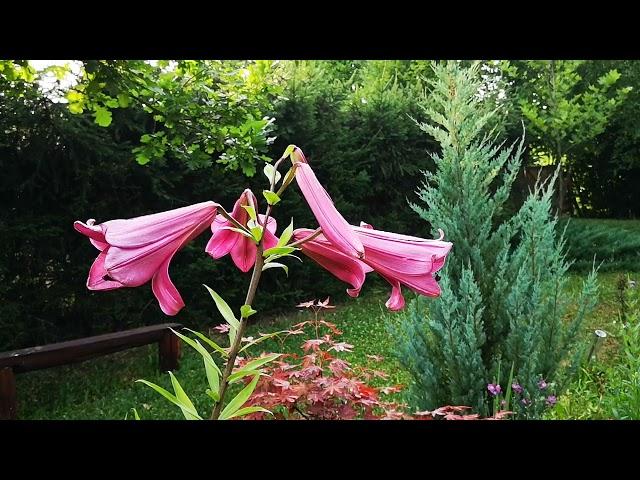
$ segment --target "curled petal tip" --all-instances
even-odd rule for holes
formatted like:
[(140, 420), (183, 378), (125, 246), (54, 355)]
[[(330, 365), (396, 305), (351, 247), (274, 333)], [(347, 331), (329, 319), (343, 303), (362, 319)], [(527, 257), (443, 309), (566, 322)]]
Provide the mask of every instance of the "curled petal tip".
[(443, 230), (439, 228), (438, 227), (439, 237), (437, 239), (438, 241), (442, 241), (443, 240), (445, 235)]

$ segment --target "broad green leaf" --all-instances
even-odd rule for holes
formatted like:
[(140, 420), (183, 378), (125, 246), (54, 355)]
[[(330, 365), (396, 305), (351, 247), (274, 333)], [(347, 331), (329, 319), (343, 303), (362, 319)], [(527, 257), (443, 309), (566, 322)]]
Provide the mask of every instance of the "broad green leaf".
[(228, 356), (228, 352), (224, 349), (218, 345), (212, 340), (201, 333), (190, 329), (188, 328), (184, 328), (184, 330), (186, 330), (196, 335), (202, 340), (204, 341), (217, 351), (226, 358)]
[(226, 417), (226, 419), (230, 419), (236, 417), (242, 416), (257, 412), (262, 412), (267, 413), (272, 415), (274, 414), (270, 411), (262, 407), (253, 406), (251, 407), (241, 408), (234, 413), (228, 417)]
[[(151, 382), (141, 379), (135, 381), (144, 384), (150, 387), (163, 396), (168, 400), (182, 409), (184, 415), (185, 409), (184, 411), (185, 405), (179, 402), (176, 396), (172, 394), (162, 387)], [(194, 411), (196, 417), (198, 413)], [(197, 418), (201, 419), (200, 417)]]
[(252, 308), (251, 305), (244, 304), (241, 308), (241, 315), (243, 318), (247, 318), (256, 313), (258, 312)]
[(259, 379), (260, 375), (255, 375), (252, 381), (231, 400), (226, 406), (221, 413), (219, 419), (224, 420), (232, 417), (234, 413), (236, 413), (248, 399), (253, 392), (256, 386)]
[(82, 104), (80, 103), (69, 103), (69, 111), (73, 114), (79, 114), (83, 113), (84, 110)]
[(287, 278), (288, 276), (288, 266), (284, 264), (276, 262), (268, 262), (270, 263), (265, 263), (262, 268), (262, 271), (264, 271), (271, 268), (281, 268), (285, 271)]
[(263, 170), (265, 175), (269, 181), (270, 183), (272, 179), (275, 171), (275, 178), (274, 185), (276, 185), (279, 181), (281, 177), (281, 174), (276, 170), (275, 169), (274, 165), (267, 163), (264, 168)]
[(257, 221), (257, 218), (256, 213), (254, 207), (253, 207), (249, 205), (242, 205), (242, 208), (246, 210), (253, 221)]
[(138, 153), (136, 156), (136, 160), (138, 164), (143, 165), (149, 163), (150, 159), (146, 154), (142, 153)]
[(95, 119), (95, 123), (102, 127), (107, 127), (111, 124), (112, 120), (112, 113), (108, 110), (102, 107), (97, 107), (94, 113)]
[(121, 108), (127, 108), (130, 104), (130, 98), (128, 94), (124, 93), (119, 93), (117, 96), (118, 103)]
[(239, 321), (235, 317), (232, 310), (224, 300), (216, 292), (206, 285), (204, 285), (214, 300), (218, 309), (221, 314), (229, 324), (233, 327), (237, 329), (239, 328)]
[(288, 243), (292, 236), (293, 232), (293, 217), (288, 227), (283, 231), (278, 241), (277, 246), (278, 247), (282, 247), (286, 245)]
[(264, 251), (263, 254), (264, 257), (268, 257), (272, 255), (286, 255), (291, 253), (297, 249), (294, 247), (281, 246), (277, 246), (271, 248)]
[(198, 414), (193, 404), (187, 395), (184, 391), (177, 379), (170, 370), (169, 372), (170, 378), (178, 401), (181, 405), (180, 406), (184, 415), (187, 420), (202, 419)]
[(280, 197), (274, 192), (267, 190), (263, 190), (263, 195), (267, 201), (268, 205), (275, 205), (280, 201)]

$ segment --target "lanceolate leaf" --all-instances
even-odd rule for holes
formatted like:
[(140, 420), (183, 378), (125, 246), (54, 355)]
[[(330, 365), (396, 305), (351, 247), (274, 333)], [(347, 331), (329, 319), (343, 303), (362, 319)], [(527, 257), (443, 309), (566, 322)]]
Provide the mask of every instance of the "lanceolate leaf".
[(265, 175), (269, 181), (270, 183), (272, 179), (275, 171), (275, 178), (274, 185), (276, 185), (279, 181), (281, 177), (281, 174), (276, 170), (275, 169), (274, 165), (270, 164), (265, 164), (265, 166), (263, 170)]
[(197, 340), (193, 340), (171, 329), (175, 334), (198, 352), (203, 358), (207, 379), (212, 392), (219, 398), (219, 379), (222, 374), (219, 368), (207, 350)]
[(200, 338), (202, 340), (208, 344), (226, 358), (228, 356), (228, 352), (224, 349), (218, 345), (212, 340), (203, 334), (199, 332), (186, 328), (183, 329), (186, 330), (194, 334)]
[(257, 216), (254, 207), (253, 207), (249, 205), (242, 205), (242, 209), (243, 207), (248, 213), (250, 217), (253, 221), (257, 221)]
[(234, 413), (227, 417), (225, 419), (229, 419), (246, 415), (257, 412), (263, 412), (265, 413), (272, 414), (272, 412), (268, 410), (261, 407), (254, 406), (252, 407), (241, 408)]
[(282, 268), (285, 272), (288, 277), (288, 266), (284, 264), (275, 262), (268, 262), (270, 263), (265, 263), (263, 266), (262, 271), (272, 268)]
[(287, 244), (291, 238), (293, 233), (293, 219), (291, 219), (291, 221), (289, 225), (282, 233), (278, 241), (277, 246), (278, 247), (282, 247), (286, 245), (288, 245)]
[(202, 419), (198, 414), (193, 404), (183, 389), (175, 376), (169, 370), (169, 374), (171, 378), (172, 385), (174, 389), (176, 395), (176, 399), (180, 402), (180, 407), (184, 415), (187, 420)]
[(277, 204), (280, 200), (280, 198), (277, 194), (273, 192), (268, 190), (263, 190), (263, 195), (267, 201), (269, 205), (273, 205)]
[[(177, 397), (169, 392), (165, 389), (151, 382), (141, 379), (135, 381), (145, 384), (150, 387), (163, 396), (168, 400), (178, 406), (182, 410), (186, 418), (185, 408), (189, 408), (179, 401)], [(194, 408), (193, 411), (189, 412), (190, 415), (198, 419), (202, 419), (198, 415)]]
[(281, 246), (283, 247), (275, 246), (277, 247), (270, 248), (264, 251), (263, 254), (264, 257), (268, 257), (272, 255), (284, 255), (289, 254), (296, 250), (296, 248), (295, 247), (291, 247)]
[(231, 309), (225, 301), (216, 292), (206, 285), (204, 285), (214, 300), (219, 311), (228, 323), (233, 327), (237, 329), (239, 328), (239, 321), (235, 317)]
[(223, 410), (219, 418), (223, 420), (230, 418), (237, 412), (248, 399), (253, 392), (256, 386), (259, 379), (260, 375), (255, 375), (252, 381), (231, 400)]

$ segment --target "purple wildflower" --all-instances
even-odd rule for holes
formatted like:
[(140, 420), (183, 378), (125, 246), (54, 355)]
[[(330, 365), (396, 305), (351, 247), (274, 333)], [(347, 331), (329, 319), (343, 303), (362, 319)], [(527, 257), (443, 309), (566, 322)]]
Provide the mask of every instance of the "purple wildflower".
[(513, 382), (515, 383), (512, 383), (512, 390), (518, 394), (522, 394), (523, 390), (523, 387), (519, 384), (517, 382)]
[(525, 398), (524, 397), (521, 401), (521, 402), (525, 407), (531, 404), (531, 401)]
[(540, 390), (542, 390), (546, 389), (548, 385), (546, 381), (543, 379), (542, 379), (538, 382), (538, 386)]
[(495, 396), (501, 393), (501, 386), (498, 384), (488, 384), (487, 388), (491, 395)]
[(555, 395), (551, 395), (546, 398), (546, 404), (549, 406), (553, 406), (556, 404), (557, 400), (556, 396)]

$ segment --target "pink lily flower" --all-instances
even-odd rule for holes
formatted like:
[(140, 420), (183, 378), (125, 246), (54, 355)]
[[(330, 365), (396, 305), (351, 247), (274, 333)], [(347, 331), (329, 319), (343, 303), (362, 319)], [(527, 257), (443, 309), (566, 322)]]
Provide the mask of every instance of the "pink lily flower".
[[(211, 224), (212, 236), (206, 246), (205, 250), (213, 259), (218, 259), (229, 253), (235, 265), (242, 271), (246, 273), (252, 268), (255, 263), (257, 252), (257, 245), (253, 240), (235, 231), (228, 229), (235, 226), (221, 215), (217, 215), (215, 221)], [(241, 206), (248, 206), (257, 207), (257, 199), (250, 189), (246, 189), (235, 203), (231, 216), (239, 223), (246, 227), (250, 219), (248, 212)], [(269, 217), (267, 227), (263, 233), (263, 245), (265, 250), (277, 246), (278, 238), (274, 235), (277, 227), (276, 219)], [(259, 214), (257, 219), (264, 224), (264, 215)]]
[(152, 280), (152, 290), (160, 305), (161, 310), (168, 315), (175, 316), (184, 306), (184, 302), (169, 276), (168, 271), (169, 264), (175, 253), (209, 226), (216, 215), (218, 204), (209, 201), (164, 212), (128, 219), (112, 220), (96, 225), (93, 218), (84, 223), (79, 221), (74, 222), (74, 228), (89, 238), (91, 242), (100, 252), (90, 269), (87, 284), (89, 290), (109, 290), (126, 287), (137, 287)]
[[(358, 294), (364, 280), (362, 272), (376, 271), (392, 285), (391, 295), (386, 304), (387, 308), (393, 311), (401, 310), (406, 305), (401, 289), (401, 284), (425, 296), (438, 297), (442, 291), (433, 275), (443, 267), (453, 243), (442, 241), (443, 233), (440, 239), (432, 240), (376, 230), (369, 225), (363, 223), (361, 227), (350, 226), (364, 246), (365, 256), (360, 260), (350, 259), (352, 263), (346, 263), (332, 243), (322, 234), (310, 241), (299, 246), (303, 252), (340, 279), (355, 286), (351, 293)], [(297, 230), (296, 240), (307, 236), (311, 230)], [(353, 261), (357, 262), (360, 270), (353, 265)], [(359, 272), (349, 277), (349, 272)]]
[[(324, 235), (320, 235), (317, 237), (304, 243), (299, 246), (304, 254), (312, 259), (339, 279), (351, 285), (352, 289), (347, 289), (347, 293), (353, 297), (357, 297), (365, 280), (366, 273), (371, 272), (373, 269), (361, 261), (350, 256), (346, 255), (338, 250), (328, 241)], [(313, 230), (301, 228), (294, 230), (293, 235), (294, 242), (300, 240), (312, 234)]]
[(296, 165), (296, 180), (302, 192), (325, 236), (338, 250), (347, 255), (357, 258), (362, 258), (365, 254), (363, 245), (359, 238), (353, 232), (350, 225), (337, 210), (329, 195), (320, 183), (308, 163), (303, 152), (296, 146), (292, 154), (292, 159)]

